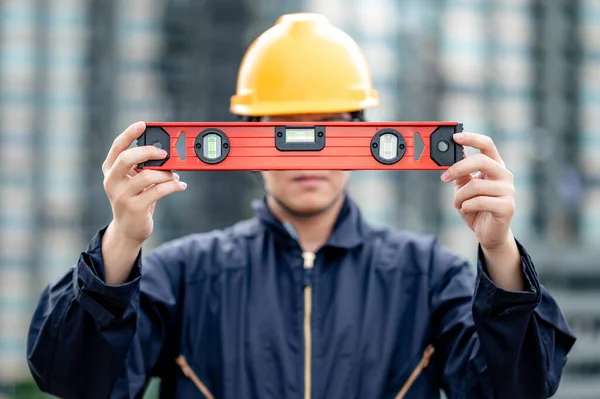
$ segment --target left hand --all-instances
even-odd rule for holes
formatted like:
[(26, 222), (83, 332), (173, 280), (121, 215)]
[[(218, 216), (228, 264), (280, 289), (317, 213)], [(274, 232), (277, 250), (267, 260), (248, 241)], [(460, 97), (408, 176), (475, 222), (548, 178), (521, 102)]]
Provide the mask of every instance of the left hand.
[(483, 135), (472, 133), (459, 133), (454, 135), (454, 140), (459, 144), (480, 150), (480, 154), (469, 156), (450, 167), (441, 177), (444, 182), (454, 181), (455, 206), (462, 218), (475, 234), (479, 243), (484, 250), (493, 251), (504, 248), (514, 240), (510, 227), (511, 221), (515, 211), (515, 197), (514, 178), (512, 174), (505, 166), (492, 139)]

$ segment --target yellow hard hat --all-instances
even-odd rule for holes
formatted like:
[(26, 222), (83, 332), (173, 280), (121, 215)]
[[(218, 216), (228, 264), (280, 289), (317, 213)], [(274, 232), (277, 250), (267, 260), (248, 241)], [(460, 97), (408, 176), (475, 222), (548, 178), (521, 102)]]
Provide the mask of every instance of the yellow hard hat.
[(351, 112), (378, 105), (378, 92), (373, 89), (369, 68), (362, 52), (354, 40), (341, 30), (331, 25), (325, 16), (312, 13), (297, 13), (284, 15), (278, 19), (277, 23), (257, 38), (251, 45), (244, 56), (238, 73), (237, 86), (237, 93), (231, 97), (230, 111), (236, 115), (252, 116), (295, 114)]

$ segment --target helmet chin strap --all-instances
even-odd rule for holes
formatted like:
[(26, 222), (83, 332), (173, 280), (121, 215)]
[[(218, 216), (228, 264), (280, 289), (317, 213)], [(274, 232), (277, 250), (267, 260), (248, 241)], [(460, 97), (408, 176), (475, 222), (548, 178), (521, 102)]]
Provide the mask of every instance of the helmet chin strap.
[(309, 212), (299, 212), (292, 209), (288, 206), (280, 199), (271, 193), (267, 192), (267, 193), (284, 212), (290, 216), (295, 219), (310, 219), (318, 216), (324, 213), (333, 207), (338, 200), (342, 194), (337, 195), (329, 204), (322, 208), (315, 211)]

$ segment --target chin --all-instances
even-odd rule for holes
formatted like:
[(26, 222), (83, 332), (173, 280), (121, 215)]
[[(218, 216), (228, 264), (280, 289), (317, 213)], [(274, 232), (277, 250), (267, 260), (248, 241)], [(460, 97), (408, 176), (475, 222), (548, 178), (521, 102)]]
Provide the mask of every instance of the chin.
[(298, 214), (309, 214), (318, 213), (325, 209), (329, 204), (322, 204), (316, 205), (318, 204), (311, 205), (304, 204), (296, 206), (293, 205), (289, 206), (290, 210)]
[(336, 198), (335, 196), (329, 196), (325, 197), (320, 195), (305, 194), (297, 196), (291, 200), (285, 201), (285, 205), (289, 208), (294, 212), (299, 213), (317, 213), (330, 206)]

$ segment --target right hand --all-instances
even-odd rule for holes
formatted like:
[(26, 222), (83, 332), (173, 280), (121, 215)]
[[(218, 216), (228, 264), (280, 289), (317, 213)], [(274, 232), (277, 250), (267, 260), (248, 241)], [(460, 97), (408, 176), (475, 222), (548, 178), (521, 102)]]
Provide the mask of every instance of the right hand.
[(179, 181), (179, 176), (174, 172), (145, 169), (141, 171), (137, 168), (137, 164), (150, 160), (158, 160), (166, 158), (166, 152), (154, 146), (144, 146), (127, 149), (138, 138), (145, 129), (145, 122), (137, 122), (129, 127), (115, 139), (102, 166), (104, 177), (104, 188), (111, 204), (113, 214), (112, 229), (122, 239), (140, 246), (151, 234), (153, 230), (153, 217), (156, 201), (172, 193), (185, 190), (186, 184)]

